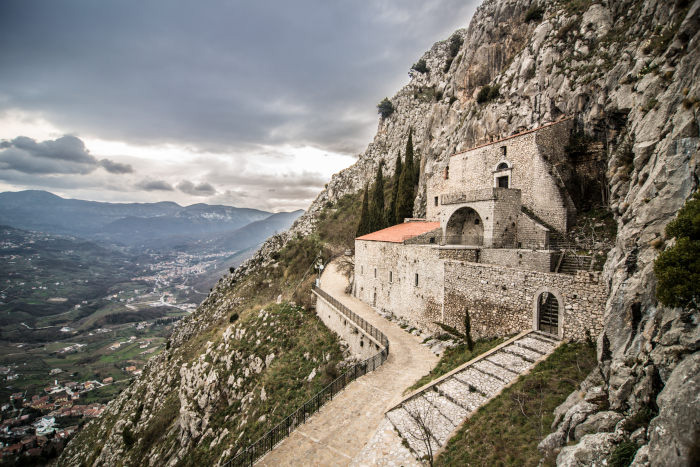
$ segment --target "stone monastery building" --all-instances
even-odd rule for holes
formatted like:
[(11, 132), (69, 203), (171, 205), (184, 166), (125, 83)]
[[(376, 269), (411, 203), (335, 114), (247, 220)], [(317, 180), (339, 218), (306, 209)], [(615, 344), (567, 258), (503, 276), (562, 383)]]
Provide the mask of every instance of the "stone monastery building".
[(592, 270), (591, 258), (578, 256), (568, 251), (564, 235), (575, 222), (576, 209), (556, 169), (556, 162), (563, 160), (574, 122), (570, 118), (452, 155), (443, 171), (427, 180), (426, 219), (407, 219), (404, 223), (356, 238), (354, 294), (376, 309), (403, 317), (418, 327), (435, 329), (437, 321), (464, 330), (465, 309), (469, 312), (473, 337), (489, 337), (516, 333), (529, 329), (544, 331), (560, 338), (580, 340), (601, 330), (607, 290), (597, 271)]

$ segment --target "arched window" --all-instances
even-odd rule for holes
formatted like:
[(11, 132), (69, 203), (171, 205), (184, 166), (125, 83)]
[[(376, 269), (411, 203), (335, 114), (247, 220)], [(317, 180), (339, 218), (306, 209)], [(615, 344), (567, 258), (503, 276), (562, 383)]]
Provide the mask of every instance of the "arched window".
[(499, 163), (496, 169), (497, 171), (504, 170), (508, 169), (509, 167), (507, 163), (506, 162), (502, 162), (500, 163)]

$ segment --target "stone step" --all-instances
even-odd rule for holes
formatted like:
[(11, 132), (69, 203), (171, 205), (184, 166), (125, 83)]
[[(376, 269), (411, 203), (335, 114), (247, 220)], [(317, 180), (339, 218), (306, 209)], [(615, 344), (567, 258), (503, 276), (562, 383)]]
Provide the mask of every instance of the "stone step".
[(460, 381), (453, 377), (448, 379), (437, 385), (438, 391), (463, 408), (469, 413), (471, 413), (484, 403), (487, 398), (475, 388), (471, 390), (468, 385)]
[(512, 344), (500, 350), (514, 355), (516, 355), (532, 364), (540, 358), (543, 354), (540, 353), (515, 344)]
[(478, 370), (500, 380), (501, 386), (508, 383), (517, 376), (517, 373), (510, 370), (504, 368), (486, 359), (484, 359), (475, 363), (473, 367)]
[(510, 371), (511, 371), (517, 375), (527, 370), (532, 364), (519, 356), (506, 352), (500, 351), (494, 354), (485, 359)]
[[(386, 416), (400, 435), (417, 455), (417, 459), (427, 455), (428, 453), (425, 443), (423, 441), (423, 437), (420, 430), (411, 416), (404, 408), (398, 408), (387, 413)], [(432, 439), (433, 446), (437, 446), (437, 440)]]
[(509, 380), (507, 380), (495, 377), (492, 373), (486, 372), (476, 367), (483, 362), (483, 360), (472, 366), (452, 376), (465, 385), (473, 387), (482, 394), (489, 397), (499, 392), (501, 389)]
[(558, 345), (560, 341), (557, 337), (555, 337), (550, 334), (545, 333), (541, 331), (534, 331), (529, 334), (529, 336), (531, 336), (537, 339), (542, 340), (549, 343), (554, 347)]
[(404, 405), (404, 409), (412, 416), (417, 427), (423, 426), (437, 442), (439, 446), (445, 445), (456, 425), (444, 415), (424, 397), (420, 396), (407, 401)]
[(445, 396), (438, 391), (427, 390), (422, 396), (429, 402), (446, 417), (447, 417), (454, 426), (460, 425), (469, 413), (468, 411)]
[(535, 350), (543, 354), (547, 354), (552, 351), (555, 346), (550, 340), (545, 340), (541, 337), (537, 336), (532, 333), (520, 339), (516, 342), (532, 350)]

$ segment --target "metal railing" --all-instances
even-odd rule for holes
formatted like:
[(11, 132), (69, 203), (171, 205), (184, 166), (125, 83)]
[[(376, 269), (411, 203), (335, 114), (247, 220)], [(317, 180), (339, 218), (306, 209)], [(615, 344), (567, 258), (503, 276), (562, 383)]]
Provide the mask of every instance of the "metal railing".
[(371, 357), (354, 365), (304, 403), (294, 412), (284, 419), (255, 442), (226, 462), (222, 466), (251, 466), (259, 459), (274, 448), (277, 444), (290, 435), (295, 428), (305, 423), (310, 416), (319, 411), (321, 407), (354, 380), (376, 369), (384, 363), (388, 357), (389, 351), (389, 341), (385, 335), (326, 292), (314, 285), (312, 290), (356, 325), (379, 342), (383, 347), (378, 353)]

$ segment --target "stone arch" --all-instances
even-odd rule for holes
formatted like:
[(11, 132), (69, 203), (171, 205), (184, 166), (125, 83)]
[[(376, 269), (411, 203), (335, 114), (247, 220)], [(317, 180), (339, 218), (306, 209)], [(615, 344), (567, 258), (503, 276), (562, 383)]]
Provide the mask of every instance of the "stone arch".
[(511, 168), (511, 164), (506, 160), (501, 160), (496, 166), (494, 170), (494, 171), (498, 171), (507, 170)]
[[(534, 295), (533, 300), (533, 329), (557, 335), (562, 340), (564, 333), (564, 314), (565, 304), (561, 293), (557, 290), (547, 287), (540, 287)], [(553, 330), (551, 313), (556, 311), (556, 329)]]
[(484, 224), (482, 218), (476, 210), (470, 207), (466, 206), (454, 211), (449, 218), (445, 228), (445, 239), (447, 244), (458, 244), (479, 246), (484, 244)]

